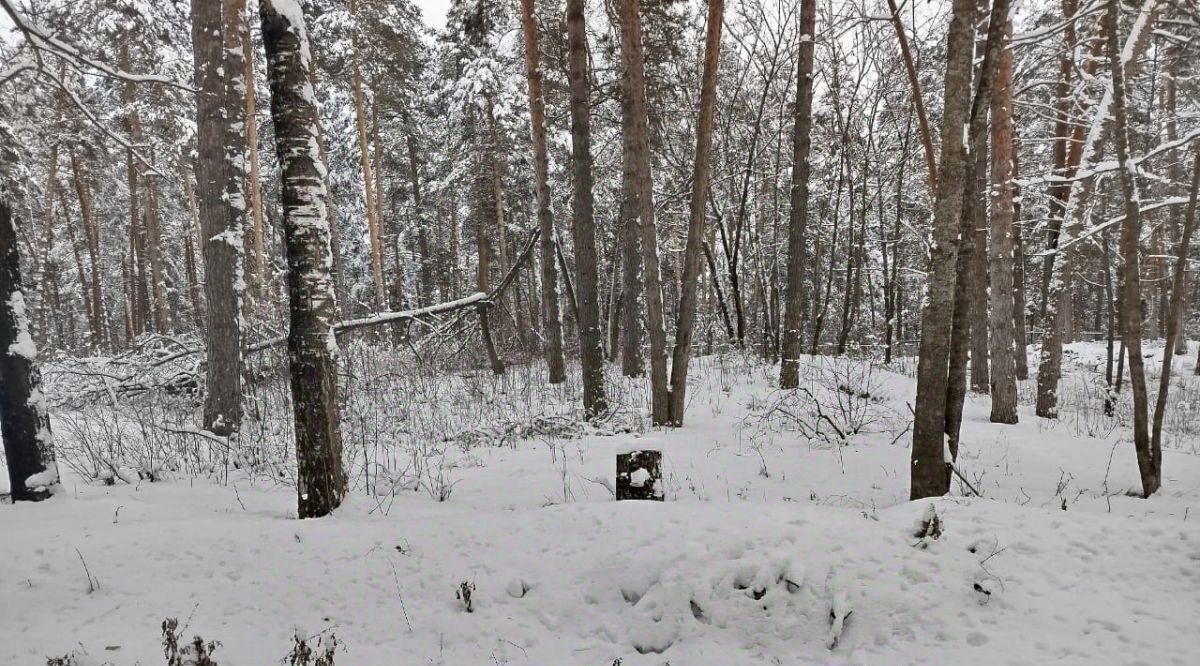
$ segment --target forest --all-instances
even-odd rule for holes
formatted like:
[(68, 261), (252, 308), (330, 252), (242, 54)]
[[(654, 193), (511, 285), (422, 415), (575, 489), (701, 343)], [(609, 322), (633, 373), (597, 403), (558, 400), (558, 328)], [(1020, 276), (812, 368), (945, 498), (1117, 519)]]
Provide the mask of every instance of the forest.
[(738, 664), (1194, 664), (1200, 642), (1200, 416), (1200, 3), (1187, 0), (0, 0), (0, 585), (0, 664), (63, 666), (270, 664), (572, 664), (603, 666)]

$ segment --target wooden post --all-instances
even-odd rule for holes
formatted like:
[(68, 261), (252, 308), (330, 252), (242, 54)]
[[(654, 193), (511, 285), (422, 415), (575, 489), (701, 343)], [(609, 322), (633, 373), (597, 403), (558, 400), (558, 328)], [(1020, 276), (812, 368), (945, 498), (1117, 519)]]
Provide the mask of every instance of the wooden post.
[(664, 496), (661, 471), (662, 451), (647, 449), (618, 453), (616, 457), (616, 500), (647, 500), (664, 501)]

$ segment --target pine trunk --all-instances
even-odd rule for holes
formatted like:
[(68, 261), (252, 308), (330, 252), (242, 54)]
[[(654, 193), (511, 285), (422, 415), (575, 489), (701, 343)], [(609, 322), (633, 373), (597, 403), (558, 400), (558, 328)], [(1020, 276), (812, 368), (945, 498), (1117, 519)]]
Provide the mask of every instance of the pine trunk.
[(587, 41), (584, 20), (584, 0), (567, 0), (566, 18), (568, 47), (568, 75), (572, 146), (571, 160), (573, 185), (572, 227), (576, 269), (576, 286), (578, 301), (578, 327), (584, 396), (583, 400), (585, 416), (590, 419), (607, 411), (604, 381), (603, 340), (598, 307), (598, 269), (593, 212), (593, 184), (590, 125)]

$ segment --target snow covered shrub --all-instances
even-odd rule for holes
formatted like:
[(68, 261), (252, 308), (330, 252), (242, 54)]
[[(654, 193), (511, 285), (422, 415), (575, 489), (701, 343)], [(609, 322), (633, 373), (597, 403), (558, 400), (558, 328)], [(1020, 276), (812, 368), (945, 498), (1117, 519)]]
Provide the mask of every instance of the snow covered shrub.
[(212, 655), (221, 644), (218, 642), (205, 642), (200, 635), (195, 635), (190, 643), (180, 643), (181, 632), (177, 618), (166, 618), (161, 625), (163, 650), (167, 666), (218, 666), (217, 662), (213, 661)]
[(472, 613), (474, 609), (473, 605), (472, 596), (476, 588), (474, 582), (464, 581), (460, 583), (456, 593), (456, 597), (463, 605), (466, 612)]
[[(335, 666), (335, 657), (337, 649), (343, 644), (337, 639), (336, 634), (330, 634), (327, 641), (322, 635), (306, 638), (297, 633), (293, 637), (294, 645), (285, 662), (288, 666)], [(313, 645), (308, 644), (313, 638), (317, 639)]]

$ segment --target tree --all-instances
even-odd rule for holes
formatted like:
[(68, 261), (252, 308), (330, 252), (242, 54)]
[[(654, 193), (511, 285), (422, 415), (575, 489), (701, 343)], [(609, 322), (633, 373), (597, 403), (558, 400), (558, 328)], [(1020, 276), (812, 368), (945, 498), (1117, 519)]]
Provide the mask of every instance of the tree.
[(642, 279), (645, 291), (646, 326), (649, 345), (651, 376), (652, 422), (656, 425), (666, 425), (670, 419), (669, 408), (670, 401), (667, 370), (666, 339), (653, 190), (653, 178), (650, 159), (649, 126), (646, 105), (646, 91), (640, 6), (640, 0), (622, 0), (621, 50), (627, 77), (633, 149), (637, 192), (637, 199), (642, 260)]
[(1017, 422), (1017, 391), (1014, 340), (1014, 303), (1013, 270), (1015, 262), (1013, 242), (1014, 194), (1012, 153), (1014, 148), (1012, 94), (1013, 60), (1011, 45), (1012, 26), (1010, 20), (1005, 27), (1005, 42), (1000, 56), (992, 99), (992, 159), (991, 176), (993, 191), (989, 252), (990, 290), (990, 378), (991, 422), (1012, 424)]
[(521, 17), (525, 48), (525, 60), (530, 110), (530, 118), (535, 176), (534, 188), (536, 201), (538, 226), (540, 232), (541, 284), (541, 296), (544, 315), (543, 332), (545, 339), (545, 351), (550, 384), (565, 381), (561, 314), (559, 301), (555, 257), (555, 233), (549, 186), (549, 164), (546, 140), (545, 109), (539, 60), (538, 30), (534, 17), (534, 0), (521, 0)]
[(203, 234), (207, 312), (207, 379), (204, 409), (204, 428), (218, 435), (227, 435), (237, 430), (241, 421), (241, 338), (242, 242), (246, 209), (244, 193), (245, 179), (244, 67), (240, 49), (227, 49), (225, 34), (228, 25), (241, 18), (226, 17), (225, 12), (235, 10), (234, 3), (193, 0), (192, 31), (195, 59), (198, 152), (196, 195)]
[[(791, 189), (791, 207), (788, 232), (787, 273), (780, 379), (781, 388), (796, 388), (799, 384), (799, 358), (802, 347), (804, 310), (804, 277), (806, 257), (806, 232), (809, 198), (812, 96), (815, 37), (815, 0), (802, 0), (800, 7), (800, 40), (793, 140), (793, 165)], [(915, 90), (914, 92), (923, 119), (923, 107)], [(930, 149), (930, 179), (932, 184), (932, 149)], [(909, 53), (905, 40), (904, 53)], [(911, 57), (906, 55), (906, 62), (911, 63)], [(892, 16), (898, 21), (895, 9)]]
[(910, 495), (912, 499), (942, 495), (949, 491), (949, 476), (946, 469), (945, 440), (946, 398), (951, 316), (954, 306), (958, 230), (963, 198), (964, 159), (963, 128), (968, 118), (970, 69), (972, 52), (974, 4), (972, 0), (954, 0), (947, 41), (946, 67), (941, 152), (933, 219), (933, 243), (929, 278), (924, 306), (922, 310), (912, 457)]
[[(2, 435), (13, 501), (37, 501), (47, 498), (59, 482), (49, 418), (41, 391), (39, 370), (36, 364), (37, 350), (31, 335), (30, 322), (21, 275), (17, 227), (4, 191), (0, 191), (0, 310), (0, 435)], [(0, 137), (13, 138), (5, 131)]]
[(698, 298), (698, 282), (700, 274), (706, 203), (709, 185), (711, 147), (716, 97), (717, 75), (724, 7), (724, 0), (709, 0), (705, 45), (705, 52), (699, 104), (699, 116), (696, 133), (696, 146), (690, 205), (690, 211), (676, 329), (676, 340), (672, 355), (669, 419), (672, 425), (682, 426), (686, 404), (687, 372), (692, 349), (692, 341)]
[(1122, 337), (1129, 359), (1129, 369), (1134, 405), (1134, 442), (1145, 498), (1156, 492), (1161, 483), (1161, 467), (1151, 446), (1147, 418), (1147, 396), (1143, 357), (1141, 348), (1142, 306), (1139, 259), (1139, 245), (1141, 233), (1140, 201), (1137, 190), (1135, 166), (1130, 161), (1125, 82), (1118, 36), (1119, 0), (1108, 0), (1106, 12), (1107, 30), (1107, 60), (1111, 82), (1113, 143), (1118, 164), (1119, 177), (1124, 201), (1124, 220), (1121, 228), (1120, 249), (1124, 264), (1121, 274), (1121, 311), (1120, 318)]
[(271, 94), (271, 112), (276, 138), (276, 150), (281, 169), (283, 215), (282, 224), (287, 253), (290, 312), (288, 342), (290, 381), (296, 434), (298, 517), (305, 518), (325, 516), (339, 506), (346, 491), (346, 478), (343, 470), (337, 383), (337, 346), (333, 328), (337, 314), (331, 274), (332, 263), (325, 170), (318, 153), (318, 119), (305, 17), (295, 0), (260, 0), (260, 13)]
[(569, 63), (568, 78), (570, 98), (573, 191), (572, 202), (572, 231), (576, 263), (576, 286), (578, 301), (578, 330), (584, 392), (584, 411), (588, 419), (607, 411), (604, 383), (603, 334), (599, 319), (597, 260), (593, 211), (593, 183), (590, 126), (588, 63), (583, 0), (568, 0), (566, 18)]

